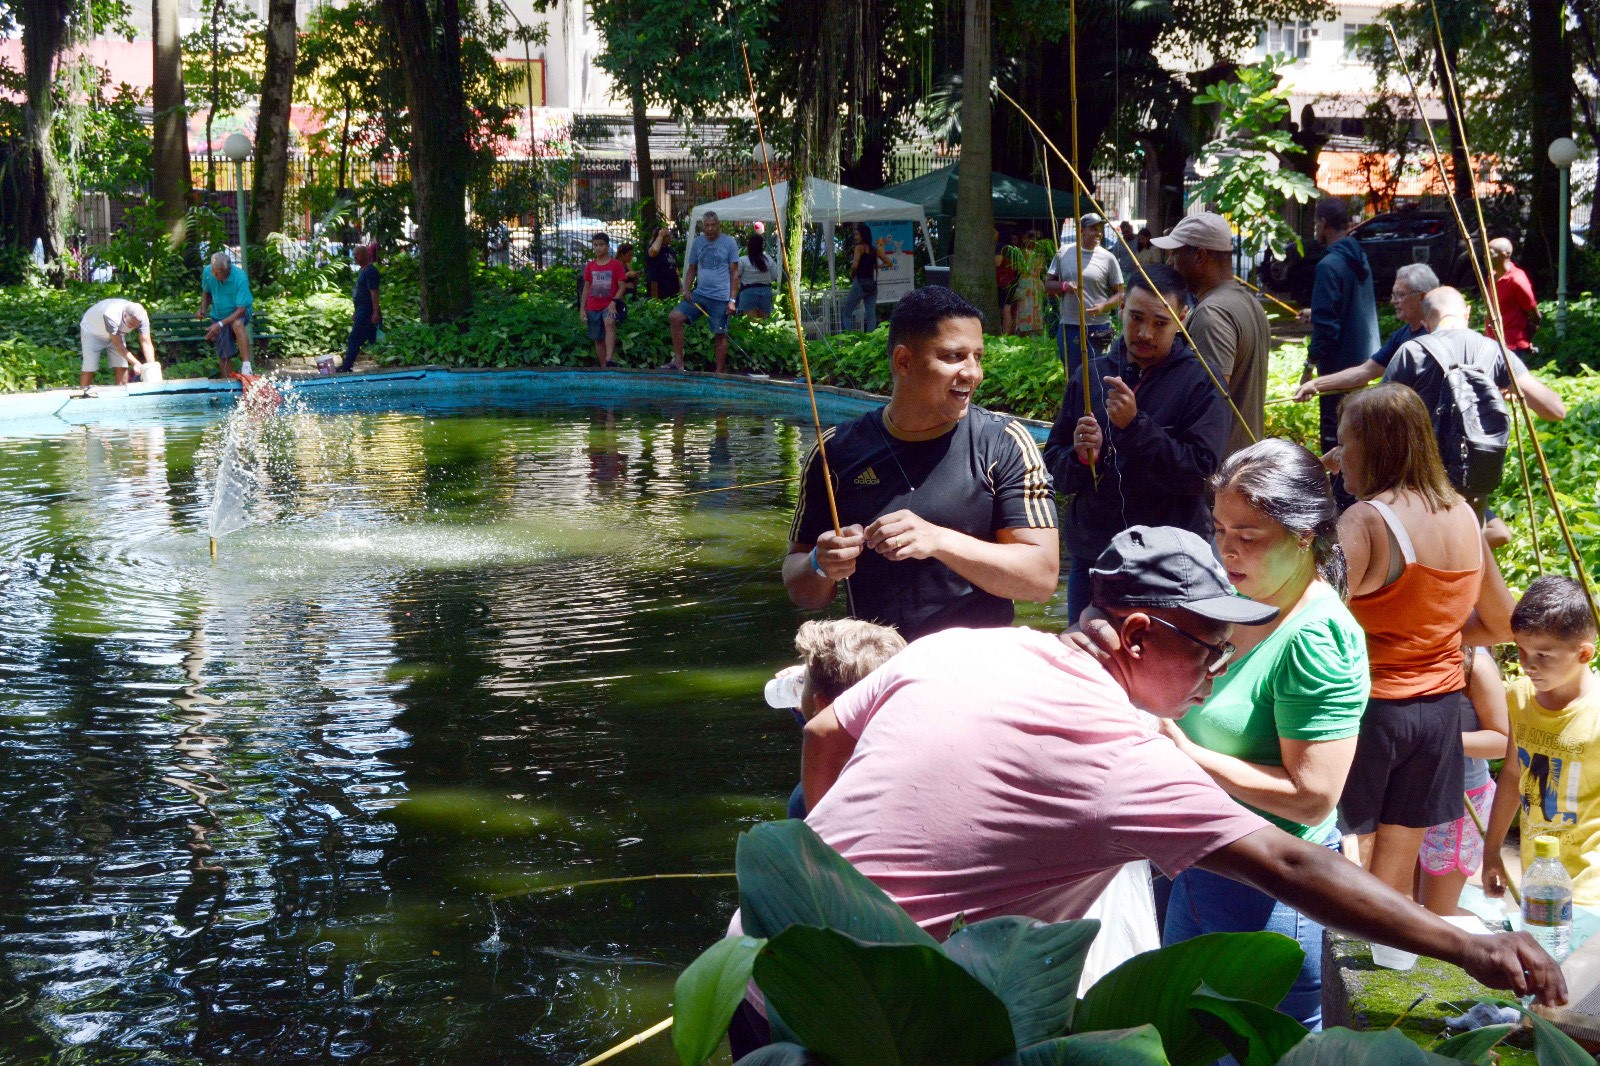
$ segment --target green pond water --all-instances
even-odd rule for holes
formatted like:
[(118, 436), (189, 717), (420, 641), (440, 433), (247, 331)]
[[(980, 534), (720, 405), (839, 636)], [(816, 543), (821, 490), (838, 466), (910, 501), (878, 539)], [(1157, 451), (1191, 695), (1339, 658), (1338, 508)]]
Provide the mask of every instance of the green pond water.
[[(585, 878), (729, 870), (740, 829), (778, 815), (798, 773), (798, 730), (761, 701), (761, 683), (789, 659), (798, 620), (778, 577), (794, 490), (787, 484), (730, 493), (684, 494), (796, 474), (810, 434), (789, 417), (679, 405), (426, 407), (404, 412), (329, 410), (277, 416), (259, 443), (251, 520), (208, 557), (206, 532), (225, 413), (63, 429), (60, 436), (0, 439), (0, 1062), (575, 1062), (667, 1016), (676, 973), (723, 930), (736, 898), (731, 880), (660, 882), (543, 893), (528, 891)], [(663, 1036), (622, 1062), (673, 1062)]]

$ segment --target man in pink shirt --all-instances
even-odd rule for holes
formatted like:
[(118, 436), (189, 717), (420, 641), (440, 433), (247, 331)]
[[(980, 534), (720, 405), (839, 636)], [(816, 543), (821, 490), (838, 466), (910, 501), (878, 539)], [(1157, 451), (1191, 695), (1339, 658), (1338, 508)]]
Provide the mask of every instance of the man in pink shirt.
[(951, 630), (921, 638), (848, 691), (806, 726), (803, 772), (810, 826), (936, 937), (946, 937), (957, 915), (973, 921), (1008, 913), (1055, 921), (1080, 917), (1123, 862), (1146, 857), (1172, 876), (1192, 865), (1253, 885), (1323, 923), (1372, 940), (1457, 963), (1485, 984), (1554, 999), (1565, 990), (1556, 964), (1525, 935), (1471, 936), (1437, 919), (1332, 851), (1295, 839), (1240, 806), (1158, 732), (1156, 718), (1177, 718), (1204, 700), (1232, 653), (1231, 626), (1269, 621), (1275, 609), (1235, 596), (1206, 542), (1176, 528), (1136, 526), (1115, 538), (1092, 572), (1094, 606), (1086, 617), (1106, 621), (1120, 638), (1101, 660), (1054, 636), (1025, 629)]
[[(1511, 260), (1515, 249), (1508, 238), (1497, 238), (1488, 243), (1496, 295), (1505, 329), (1505, 346), (1514, 354), (1526, 360), (1532, 350), (1532, 337), (1538, 326), (1539, 313), (1531, 282), (1526, 273)], [(1492, 315), (1487, 315), (1484, 333), (1492, 339), (1496, 336)]]

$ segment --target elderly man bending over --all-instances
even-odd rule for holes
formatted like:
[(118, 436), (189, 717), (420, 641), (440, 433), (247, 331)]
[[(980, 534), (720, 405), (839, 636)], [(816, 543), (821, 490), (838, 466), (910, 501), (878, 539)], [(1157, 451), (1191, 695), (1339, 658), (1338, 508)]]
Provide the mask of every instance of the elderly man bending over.
[(936, 937), (948, 936), (953, 921), (1015, 914), (1053, 922), (1080, 917), (1124, 862), (1146, 857), (1172, 876), (1193, 865), (1255, 887), (1322, 923), (1374, 941), (1450, 961), (1487, 985), (1558, 1003), (1566, 992), (1558, 965), (1524, 934), (1470, 935), (1442, 921), (1330, 850), (1293, 837), (1237, 803), (1159, 732), (1158, 719), (1176, 719), (1204, 700), (1233, 653), (1232, 628), (1271, 620), (1276, 609), (1235, 596), (1207, 541), (1174, 527), (1135, 526), (1115, 537), (1092, 571), (1093, 600), (1086, 617), (1115, 631), (1086, 650), (1075, 641), (1023, 628), (943, 631), (917, 640), (839, 698), (805, 726), (803, 772), (808, 825)]
[[(121, 298), (101, 300), (89, 308), (80, 321), (80, 340), (82, 356), (80, 386), (88, 390), (98, 369), (102, 353), (109, 351), (115, 385), (127, 385), (130, 375), (129, 360), (148, 366), (156, 364), (149, 314), (140, 303)], [(130, 353), (124, 337), (131, 332), (138, 332), (142, 359), (136, 360)]]
[(212, 322), (205, 335), (207, 341), (215, 344), (222, 376), (225, 380), (233, 375), (231, 362), (235, 352), (239, 353), (241, 374), (252, 373), (249, 327), (253, 311), (253, 299), (245, 270), (235, 267), (228, 252), (220, 251), (212, 256), (208, 267), (202, 274), (202, 301), (197, 317), (203, 319), (209, 318)]

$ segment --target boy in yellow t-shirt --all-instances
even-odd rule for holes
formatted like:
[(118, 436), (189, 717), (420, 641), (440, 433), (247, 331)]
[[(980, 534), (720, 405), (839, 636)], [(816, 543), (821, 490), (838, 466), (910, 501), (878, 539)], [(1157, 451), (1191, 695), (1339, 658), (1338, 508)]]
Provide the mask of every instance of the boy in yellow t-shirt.
[(1559, 838), (1561, 859), (1573, 881), (1575, 905), (1600, 908), (1600, 680), (1590, 667), (1596, 652), (1596, 626), (1585, 591), (1577, 581), (1565, 577), (1545, 576), (1534, 580), (1512, 614), (1512, 626), (1525, 676), (1507, 685), (1511, 735), (1488, 828), (1482, 875), (1485, 894), (1496, 898), (1504, 892), (1506, 877), (1500, 850), (1520, 798), (1523, 868), (1533, 861), (1533, 840), (1545, 833)]

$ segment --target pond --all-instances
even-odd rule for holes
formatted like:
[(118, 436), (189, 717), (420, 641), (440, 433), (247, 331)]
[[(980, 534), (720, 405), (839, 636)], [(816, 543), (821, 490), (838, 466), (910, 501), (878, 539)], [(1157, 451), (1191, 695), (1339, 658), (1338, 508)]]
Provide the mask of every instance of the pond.
[[(723, 930), (736, 896), (730, 879), (662, 881), (540, 892), (579, 879), (730, 870), (738, 831), (780, 813), (798, 771), (798, 734), (787, 714), (764, 707), (761, 683), (790, 658), (798, 618), (779, 581), (793, 485), (704, 492), (794, 476), (811, 437), (794, 417), (679, 402), (461, 401), (397, 411), (327, 408), (274, 417), (251, 520), (207, 556), (207, 515), (223, 434), (222, 409), (61, 428), (54, 435), (0, 438), (0, 885), (0, 1057), (9, 1062), (327, 1061), (572, 1063), (667, 1016), (675, 974)], [(673, 1062), (665, 1036), (626, 1061)]]

